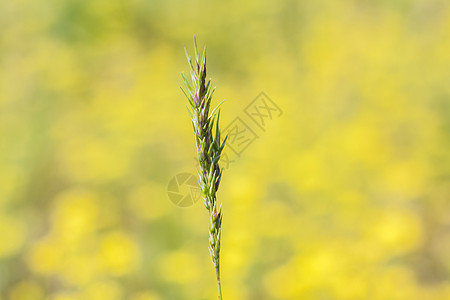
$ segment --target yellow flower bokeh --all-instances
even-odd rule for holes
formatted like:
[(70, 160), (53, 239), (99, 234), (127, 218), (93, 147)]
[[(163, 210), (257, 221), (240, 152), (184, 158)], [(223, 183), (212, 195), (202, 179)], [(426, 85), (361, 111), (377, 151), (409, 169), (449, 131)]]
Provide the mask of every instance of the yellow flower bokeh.
[[(207, 45), (208, 71), (216, 88), (214, 104), (226, 99), (221, 108), (221, 129), (240, 119), (254, 140), (240, 153), (232, 135), (225, 149), (227, 160), (222, 159), (223, 177), (217, 196), (223, 204), (221, 268), (224, 299), (252, 299), (421, 300), (450, 299), (450, 237), (448, 231), (450, 224), (450, 4), (441, 0), (349, 1), (236, 1), (55, 0), (43, 1), (0, 1), (0, 235), (0, 299), (15, 300), (109, 300), (214, 299), (216, 295), (215, 276), (208, 252), (208, 216), (195, 185), (168, 185), (180, 173), (196, 173), (194, 137), (181, 90), (180, 72), (188, 70), (183, 47), (191, 48), (194, 33), (200, 46)], [(276, 112), (254, 105), (262, 91), (281, 110)], [(167, 193), (194, 197), (192, 206), (178, 207)]]

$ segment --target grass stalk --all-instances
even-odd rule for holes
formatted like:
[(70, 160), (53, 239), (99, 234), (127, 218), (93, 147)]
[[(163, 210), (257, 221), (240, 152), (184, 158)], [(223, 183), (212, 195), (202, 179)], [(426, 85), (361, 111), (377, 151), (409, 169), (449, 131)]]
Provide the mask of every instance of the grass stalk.
[(222, 171), (219, 166), (219, 162), (227, 137), (221, 142), (221, 137), (219, 124), (220, 112), (219, 105), (215, 108), (211, 110), (211, 103), (215, 88), (212, 89), (211, 80), (206, 81), (206, 46), (201, 57), (199, 54), (196, 41), (194, 36), (194, 43), (195, 59), (193, 62), (186, 50), (186, 56), (191, 69), (191, 81), (182, 73), (184, 84), (183, 92), (187, 98), (189, 105), (188, 109), (191, 119), (194, 133), (199, 165), (198, 169), (199, 185), (202, 192), (203, 202), (209, 214), (209, 251), (216, 272), (219, 300), (222, 300), (222, 290), (220, 276), (220, 257), (222, 214), (222, 205), (217, 202), (216, 195), (222, 176)]

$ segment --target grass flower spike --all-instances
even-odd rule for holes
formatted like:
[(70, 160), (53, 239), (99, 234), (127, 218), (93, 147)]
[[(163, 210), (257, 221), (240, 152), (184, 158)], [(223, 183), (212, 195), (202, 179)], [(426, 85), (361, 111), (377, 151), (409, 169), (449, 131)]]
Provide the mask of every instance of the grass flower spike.
[(217, 283), (220, 300), (222, 299), (220, 276), (220, 250), (221, 242), (222, 206), (218, 204), (216, 197), (222, 174), (219, 164), (220, 157), (226, 141), (226, 136), (222, 143), (221, 140), (219, 122), (220, 113), (219, 106), (210, 111), (212, 97), (216, 88), (212, 88), (210, 80), (206, 81), (206, 46), (200, 58), (198, 51), (196, 41), (194, 36), (195, 61), (192, 61), (186, 50), (186, 55), (191, 68), (191, 82), (182, 74), (185, 86), (185, 90), (182, 89), (189, 102), (190, 108), (188, 110), (192, 121), (199, 164), (198, 170), (199, 182), (202, 193), (204, 204), (209, 213), (210, 220), (209, 229), (209, 250), (216, 273)]

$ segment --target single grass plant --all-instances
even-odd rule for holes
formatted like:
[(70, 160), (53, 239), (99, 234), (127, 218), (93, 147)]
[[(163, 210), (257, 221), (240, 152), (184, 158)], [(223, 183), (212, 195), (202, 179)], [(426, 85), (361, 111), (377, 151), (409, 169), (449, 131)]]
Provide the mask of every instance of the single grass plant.
[(211, 101), (216, 87), (212, 88), (211, 81), (206, 79), (207, 74), (206, 61), (206, 46), (201, 57), (199, 54), (195, 37), (194, 38), (194, 46), (195, 58), (193, 61), (185, 49), (187, 59), (191, 69), (190, 73), (191, 77), (191, 81), (182, 73), (184, 84), (183, 92), (188, 100), (189, 104), (188, 111), (191, 118), (195, 139), (198, 161), (198, 178), (204, 204), (209, 214), (209, 251), (215, 269), (219, 298), (222, 300), (222, 295), (220, 273), (220, 264), (221, 234), (223, 214), (222, 213), (222, 205), (218, 203), (216, 196), (222, 176), (223, 169), (220, 169), (219, 162), (227, 137), (221, 142), (221, 131), (219, 125), (220, 111), (219, 107), (221, 103), (211, 110)]

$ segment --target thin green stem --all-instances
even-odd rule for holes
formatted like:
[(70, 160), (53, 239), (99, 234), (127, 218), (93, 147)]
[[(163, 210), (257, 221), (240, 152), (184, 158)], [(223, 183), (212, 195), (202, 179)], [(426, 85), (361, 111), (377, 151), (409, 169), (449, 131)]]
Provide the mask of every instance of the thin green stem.
[(222, 292), (221, 287), (220, 274), (218, 269), (217, 272), (217, 282), (218, 288), (219, 300), (222, 300)]

